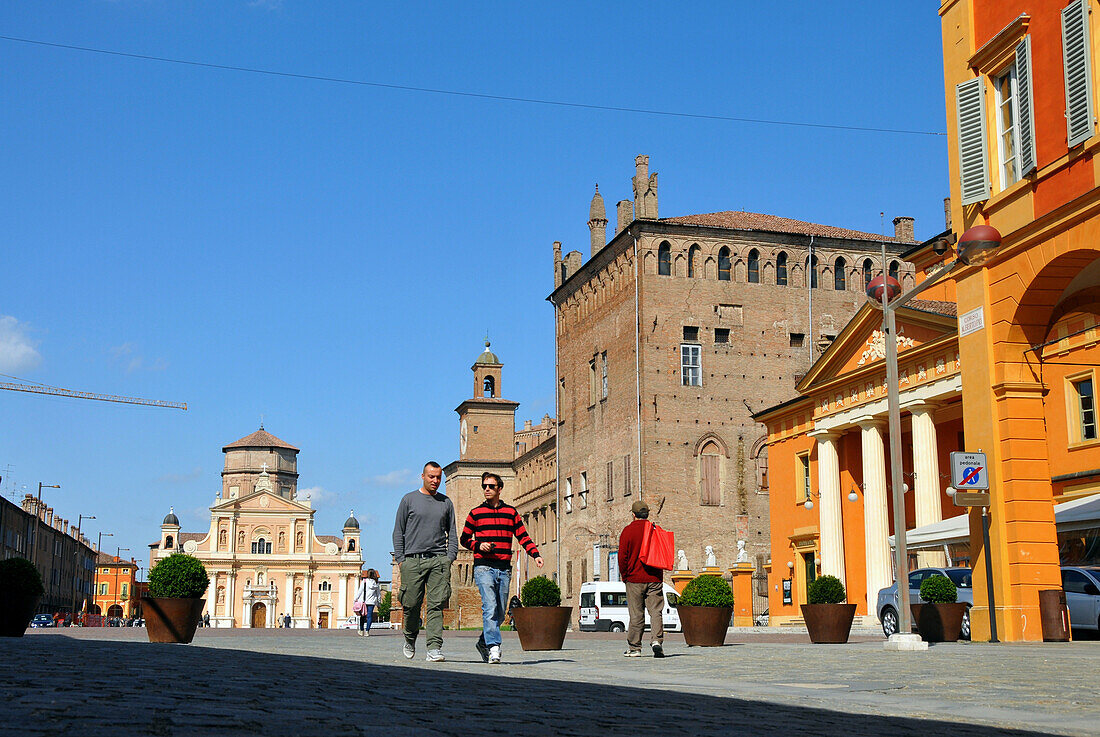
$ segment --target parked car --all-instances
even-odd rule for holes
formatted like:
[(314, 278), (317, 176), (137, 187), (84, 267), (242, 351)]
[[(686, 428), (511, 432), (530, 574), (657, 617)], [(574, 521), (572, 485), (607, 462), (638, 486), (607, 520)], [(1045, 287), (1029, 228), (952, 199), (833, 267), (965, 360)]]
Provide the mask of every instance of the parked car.
[[(956, 584), (958, 594), (957, 602), (968, 604), (962, 625), (962, 638), (970, 640), (970, 619), (969, 610), (973, 605), (972, 568), (956, 567), (954, 568), (922, 568), (911, 572), (908, 577), (911, 604), (923, 603), (920, 597), (920, 586), (924, 579), (936, 575), (945, 575)], [(876, 609), (884, 634), (889, 637), (897, 632), (899, 622), (897, 581), (892, 585), (878, 592)], [(912, 630), (916, 632), (916, 624), (912, 621)]]
[(43, 613), (35, 615), (30, 624), (30, 628), (51, 628), (55, 626), (55, 623), (51, 615)]
[(1071, 627), (1075, 629), (1090, 630), (1100, 630), (1100, 566), (1063, 566), (1061, 570), (1062, 584), (1070, 614)]
[(359, 623), (359, 615), (353, 615), (338, 623), (338, 629), (358, 629)]
[[(624, 582), (586, 582), (581, 585), (580, 598), (579, 623), (581, 631), (601, 631), (624, 632), (629, 624), (629, 614), (626, 601), (626, 588)], [(672, 586), (664, 583), (663, 588), (664, 598), (662, 616), (665, 631), (681, 631), (682, 627), (675, 607), (678, 595)], [(645, 614), (645, 625), (648, 629), (650, 625), (648, 610)]]

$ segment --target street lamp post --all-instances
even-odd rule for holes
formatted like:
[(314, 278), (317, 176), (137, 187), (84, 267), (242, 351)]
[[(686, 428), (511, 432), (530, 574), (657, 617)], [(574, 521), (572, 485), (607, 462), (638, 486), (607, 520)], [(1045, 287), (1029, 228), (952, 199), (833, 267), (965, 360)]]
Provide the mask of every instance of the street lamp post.
[[(80, 555), (80, 547), (82, 543), (81, 530), (82, 520), (85, 519), (95, 520), (95, 516), (81, 515), (78, 515), (78, 523), (76, 531), (76, 557), (79, 561)], [(75, 624), (77, 609), (77, 605), (79, 597), (77, 587), (78, 579), (77, 572), (74, 570), (74, 577), (73, 586), (74, 592), (73, 596), (72, 617)]]
[[(945, 278), (960, 266), (979, 265), (1001, 245), (1001, 235), (991, 226), (981, 225), (967, 230), (959, 240), (955, 262), (925, 279), (919, 286), (902, 295), (900, 283), (888, 276), (885, 241), (882, 245), (883, 275), (871, 281), (867, 288), (867, 294), (874, 304), (882, 309), (887, 377), (888, 412), (892, 497), (894, 505), (895, 553), (895, 577), (899, 596), (898, 631), (888, 639), (886, 647), (893, 650), (912, 650), (925, 649), (928, 645), (911, 633), (911, 615), (908, 582), (908, 558), (905, 534), (905, 510), (904, 495), (906, 488), (902, 481), (902, 465), (899, 376), (896, 337), (895, 311), (909, 302), (919, 294)], [(942, 256), (951, 247), (948, 241), (941, 239), (933, 243), (933, 251)]]
[(60, 485), (45, 484), (39, 481), (38, 488), (38, 493), (35, 511), (34, 543), (32, 550), (32, 563), (36, 565), (38, 556), (38, 550), (40, 543), (39, 539), (41, 512), (42, 488), (53, 488), (60, 489)]

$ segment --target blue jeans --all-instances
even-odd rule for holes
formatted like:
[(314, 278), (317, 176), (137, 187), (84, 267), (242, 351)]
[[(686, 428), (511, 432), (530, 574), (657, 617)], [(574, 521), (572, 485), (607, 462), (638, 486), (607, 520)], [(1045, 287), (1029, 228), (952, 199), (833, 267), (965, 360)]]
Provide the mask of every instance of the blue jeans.
[(483, 619), (483, 631), (479, 640), (488, 647), (501, 645), (500, 627), (506, 615), (512, 569), (500, 569), (489, 566), (475, 565), (473, 573), (473, 577), (481, 595)]
[(374, 605), (366, 605), (366, 613), (359, 616), (359, 631), (369, 631), (372, 622), (373, 616)]

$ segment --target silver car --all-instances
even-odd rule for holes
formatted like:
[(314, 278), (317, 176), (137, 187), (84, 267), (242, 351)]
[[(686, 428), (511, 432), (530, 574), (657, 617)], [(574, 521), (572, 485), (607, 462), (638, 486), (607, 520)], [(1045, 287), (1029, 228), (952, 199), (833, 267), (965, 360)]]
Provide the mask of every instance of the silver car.
[(1073, 629), (1100, 630), (1100, 566), (1063, 566), (1061, 570), (1062, 584), (1070, 614), (1071, 625)]
[[(911, 604), (924, 603), (920, 597), (920, 586), (924, 579), (936, 575), (944, 575), (951, 579), (957, 587), (957, 601), (968, 605), (962, 621), (962, 637), (966, 640), (970, 640), (970, 621), (969, 610), (973, 603), (972, 568), (956, 567), (954, 568), (923, 568), (912, 571), (908, 577)], [(884, 634), (889, 637), (898, 631), (898, 603), (897, 582), (879, 591), (876, 609)], [(916, 626), (914, 621), (911, 628), (916, 632)]]

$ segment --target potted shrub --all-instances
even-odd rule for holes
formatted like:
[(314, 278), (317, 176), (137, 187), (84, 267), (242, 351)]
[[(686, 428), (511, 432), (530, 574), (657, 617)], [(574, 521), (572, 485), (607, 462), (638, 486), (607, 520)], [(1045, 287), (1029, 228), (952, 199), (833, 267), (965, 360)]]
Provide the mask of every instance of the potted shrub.
[(846, 593), (843, 585), (837, 577), (830, 575), (823, 575), (811, 581), (807, 588), (808, 604), (801, 605), (801, 609), (811, 641), (816, 644), (842, 644), (848, 641), (857, 605), (845, 603)]
[(34, 565), (24, 558), (12, 558), (0, 561), (0, 590), (4, 594), (6, 605), (0, 608), (0, 636), (11, 637), (22, 637), (33, 616), (39, 600), (44, 591), (41, 577)]
[(701, 575), (689, 582), (677, 600), (676, 605), (686, 644), (690, 646), (714, 647), (723, 645), (733, 612), (734, 596), (729, 584), (722, 577), (714, 575)]
[(963, 620), (967, 612), (967, 604), (957, 602), (957, 588), (951, 579), (942, 575), (934, 575), (923, 579), (920, 588), (920, 596), (924, 603), (911, 605), (912, 614), (922, 639), (928, 642), (946, 642), (960, 640)]
[(149, 572), (148, 585), (149, 597), (141, 599), (146, 620), (146, 631), (151, 642), (190, 643), (193, 639), (205, 602), (203, 597), (209, 585), (209, 579), (203, 564), (195, 557), (178, 552), (158, 561)]
[(538, 576), (527, 581), (522, 587), (520, 597), (522, 606), (513, 609), (513, 622), (519, 637), (522, 649), (526, 651), (541, 650), (561, 650), (572, 611), (571, 607), (560, 606), (561, 598), (560, 586), (545, 576)]

